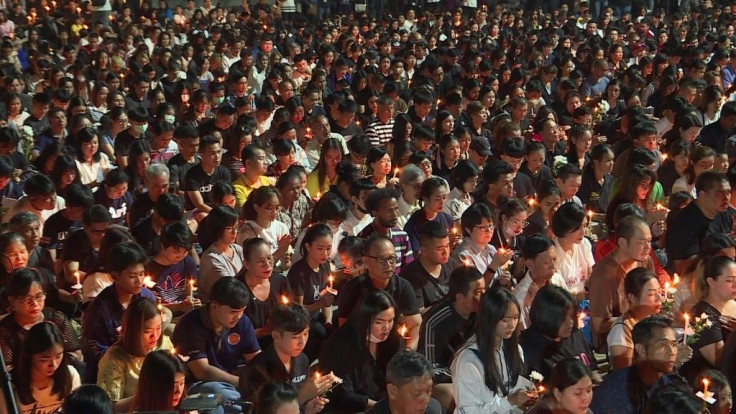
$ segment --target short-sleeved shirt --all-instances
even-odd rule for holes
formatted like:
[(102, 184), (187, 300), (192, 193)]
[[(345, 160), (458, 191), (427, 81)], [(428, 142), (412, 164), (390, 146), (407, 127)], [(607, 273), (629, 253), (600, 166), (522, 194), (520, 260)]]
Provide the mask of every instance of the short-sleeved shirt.
[(303, 353), (296, 357), (292, 357), (290, 361), (290, 371), (287, 371), (282, 361), (280, 360), (273, 344), (271, 344), (260, 353), (253, 358), (246, 366), (245, 373), (241, 375), (238, 388), (244, 398), (249, 399), (253, 398), (260, 387), (264, 384), (270, 381), (275, 381), (290, 384), (299, 390), (308, 378), (309, 372), (309, 358)]
[(149, 257), (152, 257), (161, 252), (160, 235), (155, 232), (153, 225), (152, 216), (149, 216), (133, 227), (131, 233), (136, 241), (144, 250)]
[[(408, 234), (404, 231), (397, 227), (395, 228), (389, 229), (387, 236), (392, 240), (397, 258), (395, 267), (396, 267), (395, 272), (400, 275), (405, 267), (414, 261), (413, 251), (409, 239)], [(374, 222), (364, 228), (358, 235), (358, 237), (366, 239), (375, 233), (377, 233)]]
[(680, 211), (675, 214), (671, 214), (667, 224), (666, 242), (665, 246), (668, 255), (671, 260), (682, 260), (690, 258), (698, 253), (700, 243), (705, 236), (712, 221), (704, 215), (696, 203), (693, 202)]
[(152, 214), (153, 210), (154, 212), (155, 203), (149, 196), (148, 192), (146, 192), (136, 196), (134, 201), (130, 209), (130, 224), (132, 228), (139, 222)]
[(702, 300), (692, 307), (691, 313), (693, 320), (701, 317), (704, 313), (711, 323), (711, 327), (706, 327), (699, 332), (696, 341), (690, 345), (693, 351), (693, 356), (689, 361), (685, 362), (679, 370), (679, 373), (690, 382), (694, 381), (699, 372), (708, 369), (718, 369), (721, 367), (712, 366), (699, 350), (704, 347), (727, 339), (728, 333), (724, 328), (720, 322), (721, 312), (706, 301)]
[[(405, 316), (415, 315), (419, 313), (419, 309), (416, 299), (416, 295), (412, 286), (407, 280), (397, 275), (393, 275), (388, 284), (384, 290), (393, 298), (397, 308), (397, 314)], [(367, 274), (365, 274), (348, 281), (339, 293), (338, 316), (341, 318), (348, 318), (356, 305), (365, 293), (372, 290), (376, 290)]]
[(114, 151), (117, 156), (128, 156), (130, 148), (135, 141), (140, 140), (146, 139), (146, 134), (141, 134), (137, 137), (133, 137), (127, 129), (117, 134), (114, 141)]
[(303, 296), (303, 305), (311, 305), (320, 300), (320, 292), (327, 286), (326, 284), (330, 271), (330, 264), (327, 262), (319, 266), (317, 273), (309, 265), (306, 258), (302, 258), (293, 265), (290, 269), (287, 276), (294, 296)]
[[(270, 287), (269, 295), (264, 302), (257, 298), (250, 287), (244, 282), (245, 285), (248, 290), (251, 299), (248, 304), (245, 313), (250, 319), (255, 329), (261, 328), (267, 325), (270, 317), (271, 310), (280, 304), (282, 295), (288, 298), (292, 298), (292, 292), (287, 278), (281, 274), (274, 273), (269, 277)], [(259, 338), (262, 345), (270, 339), (270, 333), (266, 340)], [(244, 281), (239, 274), (238, 279)]]
[(595, 263), (592, 253), (592, 248), (590, 243), (587, 238), (583, 238), (582, 242), (578, 244), (573, 244), (571, 252), (566, 251), (560, 246), (557, 238), (555, 238), (554, 244), (557, 256), (556, 266), (557, 272), (564, 277), (569, 291), (574, 294), (584, 292), (589, 270)]
[(184, 259), (177, 263), (169, 266), (163, 265), (151, 259), (146, 266), (146, 274), (150, 275), (157, 282), (153, 289), (161, 297), (162, 303), (172, 303), (181, 301), (186, 299), (186, 291), (188, 280), (198, 278), (198, 270), (196, 264), (191, 256), (187, 255)]
[(224, 327), (219, 334), (214, 330), (209, 314), (209, 304), (185, 314), (176, 325), (172, 339), (180, 354), (189, 357), (189, 361), (207, 359), (209, 365), (230, 373), (234, 373), (237, 368), (245, 363), (244, 355), (254, 353), (260, 350), (253, 325), (248, 317), (244, 314), (233, 328)]
[[(117, 342), (122, 331), (122, 320), (125, 310), (119, 302), (115, 285), (114, 284), (104, 289), (89, 305), (84, 315), (83, 324), (82, 350), (86, 364), (85, 382), (96, 383), (98, 362), (110, 346)], [(139, 294), (133, 296), (132, 300), (142, 296), (155, 302), (156, 298), (152, 292), (144, 287)]]
[(44, 226), (40, 245), (44, 248), (51, 249), (63, 250), (64, 242), (74, 230), (81, 229), (82, 227), (82, 221), (69, 220), (64, 217), (61, 210), (58, 212), (53, 214), (46, 222)]
[[(201, 163), (191, 168), (186, 174), (184, 181), (184, 191), (198, 191), (201, 195), (204, 203), (209, 205), (212, 202), (211, 197), (212, 185), (219, 181), (231, 182), (231, 178), (229, 170), (222, 166), (217, 166), (210, 176), (202, 168)], [(191, 209), (195, 207), (191, 200), (187, 197), (186, 209)]]
[(114, 224), (124, 226), (126, 225), (126, 217), (128, 210), (133, 204), (133, 195), (128, 191), (125, 192), (122, 197), (115, 199), (111, 199), (107, 196), (105, 191), (102, 188), (95, 193), (95, 203), (102, 205), (107, 208), (112, 218)]
[(177, 154), (168, 161), (167, 165), (169, 169), (170, 175), (170, 183), (177, 185), (180, 190), (184, 190), (184, 180), (186, 175), (191, 168), (199, 164), (200, 160), (198, 156), (193, 164), (186, 161), (181, 154)]
[(447, 265), (442, 265), (439, 277), (436, 278), (425, 269), (420, 260), (416, 260), (405, 267), (400, 276), (409, 281), (415, 292), (417, 302), (420, 307), (427, 308), (443, 299), (447, 295), (449, 288), (450, 272)]
[(93, 249), (86, 234), (83, 229), (79, 229), (72, 232), (64, 246), (61, 257), (62, 257), (63, 261), (75, 261), (79, 263), (79, 270), (86, 273), (90, 273), (97, 267), (98, 257), (98, 252)]

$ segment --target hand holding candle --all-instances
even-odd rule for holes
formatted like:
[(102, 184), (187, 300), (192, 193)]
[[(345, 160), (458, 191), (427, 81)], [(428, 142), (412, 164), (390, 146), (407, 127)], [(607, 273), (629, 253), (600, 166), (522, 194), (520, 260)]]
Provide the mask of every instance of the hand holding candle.
[(80, 272), (78, 271), (74, 271), (73, 274), (75, 278), (76, 283), (72, 286), (72, 289), (77, 290), (78, 290), (82, 289), (82, 285), (80, 281)]
[(408, 328), (406, 324), (402, 324), (401, 326), (400, 324), (398, 331), (402, 338), (403, 338), (406, 340), (408, 340), (407, 334), (408, 332)]
[(193, 278), (189, 280), (189, 301), (192, 305), (194, 302), (194, 285), (195, 283)]

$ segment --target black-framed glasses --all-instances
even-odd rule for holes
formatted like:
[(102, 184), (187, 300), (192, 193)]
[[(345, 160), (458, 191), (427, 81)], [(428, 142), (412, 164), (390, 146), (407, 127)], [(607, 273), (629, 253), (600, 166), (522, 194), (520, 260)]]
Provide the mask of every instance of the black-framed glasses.
[(395, 264), (397, 259), (396, 256), (392, 256), (384, 258), (383, 257), (371, 256), (364, 256), (374, 260), (379, 264)]

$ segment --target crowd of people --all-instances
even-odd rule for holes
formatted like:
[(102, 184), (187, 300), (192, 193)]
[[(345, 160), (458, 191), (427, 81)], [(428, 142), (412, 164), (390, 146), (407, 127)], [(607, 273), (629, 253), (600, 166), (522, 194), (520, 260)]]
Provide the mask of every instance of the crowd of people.
[(0, 350), (12, 379), (0, 386), (0, 413), (224, 412), (265, 414), (328, 413), (572, 413), (731, 413), (736, 374), (736, 192), (736, 15), (732, 2), (696, 0), (502, 2), (479, 0), (258, 1), (233, 7), (191, 0), (184, 5), (118, 0), (0, 0)]

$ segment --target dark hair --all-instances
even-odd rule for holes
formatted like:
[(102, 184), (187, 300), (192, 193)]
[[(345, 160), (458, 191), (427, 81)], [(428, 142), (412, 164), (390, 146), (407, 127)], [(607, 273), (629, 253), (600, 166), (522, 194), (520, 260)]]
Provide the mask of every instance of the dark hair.
[(85, 127), (78, 131), (76, 135), (76, 139), (73, 140), (74, 145), (74, 149), (77, 157), (80, 162), (84, 162), (83, 153), (82, 148), (83, 144), (91, 142), (96, 137), (98, 137), (98, 145), (97, 150), (95, 154), (93, 154), (93, 161), (98, 162), (101, 160), (101, 150), (102, 146), (99, 140), (99, 135), (96, 129), (92, 127)]
[(217, 302), (218, 304), (228, 306), (234, 309), (241, 309), (246, 307), (250, 300), (250, 295), (245, 285), (234, 277), (222, 277), (215, 282), (211, 288), (209, 302)]
[(306, 257), (307, 253), (306, 244), (312, 244), (317, 238), (322, 237), (329, 237), (332, 239), (333, 235), (330, 227), (325, 224), (316, 223), (308, 227), (303, 238), (300, 246), (299, 247), (302, 257)]
[(279, 408), (285, 404), (292, 403), (299, 405), (298, 395), (296, 390), (292, 385), (279, 382), (268, 382), (259, 389), (256, 398), (255, 406), (257, 414), (276, 414)]
[(67, 187), (65, 197), (67, 207), (80, 207), (84, 209), (87, 209), (94, 205), (94, 197), (90, 188), (80, 183), (73, 183)]
[(704, 288), (701, 292), (708, 292), (707, 279), (717, 279), (723, 275), (724, 270), (731, 266), (736, 266), (736, 261), (726, 256), (716, 256), (710, 258), (705, 261), (703, 271), (703, 278), (702, 282), (696, 281), (697, 284), (702, 283)]
[(83, 384), (64, 399), (62, 410), (63, 414), (74, 414), (78, 413), (97, 414), (114, 414), (113, 404), (106, 391), (94, 384)]
[(462, 190), (462, 186), (470, 179), (479, 176), (480, 172), (479, 168), (472, 161), (468, 160), (459, 160), (455, 167), (453, 168), (450, 181), (453, 188), (458, 188)]
[(535, 234), (527, 238), (522, 247), (521, 257), (528, 259), (534, 259), (540, 254), (546, 252), (549, 248), (554, 246), (554, 243), (548, 237), (541, 234)]
[(233, 208), (226, 205), (217, 205), (209, 213), (206, 225), (205, 232), (209, 237), (206, 238), (214, 242), (219, 239), (222, 235), (226, 227), (233, 226), (237, 223), (239, 217), (237, 212)]
[(623, 284), (625, 295), (631, 294), (638, 298), (642, 293), (645, 284), (654, 278), (656, 281), (656, 276), (653, 271), (642, 267), (633, 269), (626, 274)]
[(442, 223), (435, 221), (428, 221), (419, 231), (419, 246), (426, 246), (429, 241), (435, 239), (444, 239), (448, 237), (448, 231)]
[[(677, 384), (669, 384), (658, 388), (650, 397), (643, 395), (643, 399), (642, 403), (646, 403), (645, 407), (638, 406), (644, 410), (640, 412), (647, 414), (703, 414), (704, 402), (693, 395), (688, 389)], [(641, 388), (646, 389), (646, 387)]]
[(229, 182), (222, 180), (216, 182), (212, 185), (211, 194), (211, 198), (213, 202), (217, 203), (221, 203), (226, 195), (234, 195), (235, 193), (233, 186)]
[(568, 202), (559, 207), (556, 213), (553, 215), (551, 225), (554, 235), (558, 237), (563, 237), (572, 232), (580, 228), (583, 224), (585, 220), (585, 212), (581, 206), (573, 202)]
[[(30, 328), (20, 350), (18, 362), (13, 371), (16, 388), (20, 402), (26, 406), (34, 403), (32, 383), (32, 357), (48, 350), (57, 344), (64, 348), (64, 339), (58, 327), (53, 322), (41, 322)], [(60, 401), (70, 394), (72, 387), (72, 375), (68, 367), (67, 357), (63, 356), (52, 376), (53, 387), (51, 391), (52, 395), (58, 395)]]
[(577, 309), (576, 302), (571, 293), (564, 289), (555, 285), (550, 284), (541, 288), (535, 296), (529, 312), (530, 322), (530, 326), (539, 332), (550, 338), (557, 338), (561, 326), (566, 322), (568, 312), (572, 310), (573, 318), (573, 333), (577, 328)]
[(281, 333), (287, 332), (296, 333), (300, 333), (309, 327), (310, 323), (310, 316), (305, 307), (296, 303), (290, 302), (289, 304), (279, 305), (271, 309), (270, 318), (272, 330)]
[(109, 258), (108, 256), (106, 270), (110, 272), (119, 273), (132, 266), (140, 264), (144, 265), (148, 262), (148, 258), (145, 252), (141, 246), (134, 242), (127, 242), (116, 245), (111, 249)]
[(640, 228), (644, 227), (648, 227), (647, 223), (645, 219), (637, 215), (632, 214), (620, 219), (616, 226), (616, 239), (622, 238), (628, 241), (638, 233)]
[[(396, 308), (393, 298), (386, 292), (382, 290), (373, 290), (364, 294), (359, 303), (355, 308), (350, 317), (351, 322), (352, 322), (360, 340), (361, 348), (366, 348), (366, 339), (370, 333), (374, 318), (380, 313), (390, 308)], [(367, 353), (367, 349), (362, 351)]]
[(420, 195), (423, 200), (430, 198), (438, 189), (444, 187), (448, 187), (448, 183), (444, 179), (440, 177), (433, 176), (428, 178), (422, 182), (420, 191)]
[(498, 323), (505, 318), (510, 306), (515, 306), (517, 311), (521, 312), (521, 308), (513, 294), (506, 288), (500, 287), (487, 291), (482, 297), (475, 326), (476, 334), (475, 338), (479, 352), (479, 358), (483, 366), (484, 384), (491, 390), (499, 390), (503, 396), (508, 395), (512, 385), (516, 383), (519, 376), (524, 369), (518, 345), (518, 337), (515, 332), (510, 338), (503, 341), (501, 345), (504, 351), (505, 361), (509, 378), (508, 382), (504, 382), (495, 358), (496, 340), (496, 331)]
[(123, 169), (117, 168), (111, 170), (107, 172), (104, 178), (104, 185), (107, 187), (114, 187), (121, 184), (126, 183), (129, 181), (127, 173)]
[(456, 294), (468, 295), (471, 284), (472, 283), (482, 278), (483, 276), (478, 269), (472, 266), (460, 266), (455, 269), (452, 272), (449, 279), (449, 285), (447, 297), (453, 302), (456, 298)]
[(716, 402), (712, 404), (707, 404), (707, 408), (715, 408), (718, 404), (718, 396), (723, 389), (729, 386), (728, 378), (719, 370), (713, 369), (705, 369), (700, 372), (692, 383), (693, 395), (702, 390), (701, 385), (704, 379), (709, 379), (709, 392), (713, 392)]
[(331, 193), (326, 193), (315, 205), (313, 209), (311, 223), (317, 223), (332, 220), (338, 220), (343, 221), (347, 216), (348, 208), (342, 200), (339, 195)]
[[(317, 170), (318, 185), (321, 187), (325, 182), (327, 172), (326, 169), (327, 164), (326, 159), (326, 155), (328, 150), (332, 149), (336, 149), (340, 152), (341, 156), (345, 156), (343, 147), (339, 140), (335, 138), (327, 138), (323, 144), (320, 151), (320, 155), (315, 170)], [(358, 137), (354, 137), (354, 139)]]
[[(138, 297), (131, 302), (125, 311), (122, 321), (122, 332), (119, 341), (120, 346), (129, 354), (133, 356), (140, 357), (145, 356), (145, 350), (142, 348), (141, 339), (146, 321), (154, 318), (158, 316), (163, 318), (161, 313), (157, 309), (153, 301), (144, 297)], [(160, 346), (163, 340), (163, 333), (159, 339), (157, 345)]]
[(652, 338), (654, 329), (667, 329), (672, 327), (672, 319), (663, 315), (653, 315), (644, 319), (643, 319), (636, 323), (632, 330), (632, 339), (634, 344), (642, 344), (647, 347)]
[(186, 369), (179, 357), (166, 350), (161, 349), (149, 353), (145, 358), (141, 367), (137, 390), (132, 403), (133, 409), (138, 412), (170, 411), (176, 408), (171, 405), (173, 401), (175, 378), (177, 373), (181, 373), (186, 374)]
[(371, 213), (377, 210), (380, 206), (383, 201), (393, 199), (398, 200), (399, 196), (396, 191), (386, 188), (382, 188), (371, 192), (368, 196), (366, 203), (366, 209)]
[(184, 212), (184, 206), (180, 198), (170, 193), (164, 193), (158, 198), (155, 204), (155, 211), (158, 216), (167, 222), (179, 221), (182, 220)]
[(160, 233), (160, 239), (161, 247), (164, 249), (168, 247), (181, 248), (188, 250), (192, 249), (192, 235), (190, 230), (186, 223), (179, 221), (174, 221), (163, 226)]
[(90, 225), (94, 223), (105, 223), (109, 224), (112, 223), (112, 218), (109, 212), (109, 210), (102, 205), (96, 204), (90, 207), (83, 212), (83, 216), (82, 221), (84, 226)]
[(262, 186), (252, 191), (243, 205), (242, 210), (243, 218), (247, 220), (257, 220), (257, 213), (255, 209), (255, 205), (262, 206), (275, 196), (280, 206), (281, 202), (281, 196), (278, 190), (272, 186)]
[(556, 389), (561, 392), (571, 386), (576, 385), (583, 377), (592, 377), (592, 373), (589, 367), (584, 364), (580, 359), (574, 358), (566, 358), (556, 363), (552, 369), (550, 375), (550, 379), (548, 385), (551, 390)]
[[(3, 295), (9, 298), (26, 296), (34, 283), (38, 284), (45, 291), (45, 285), (43, 279), (37, 269), (26, 267), (17, 269), (11, 272), (6, 282), (5, 289)], [(8, 234), (20, 236), (18, 233), (10, 233)], [(22, 235), (19, 242), (23, 243)], [(11, 364), (13, 361), (9, 361)]]
[(481, 224), (483, 220), (488, 220), (495, 223), (495, 217), (493, 211), (485, 203), (474, 203), (465, 210), (461, 216), (461, 220), (463, 236), (469, 236), (475, 226), (477, 226)]
[(706, 192), (714, 188), (724, 182), (728, 182), (727, 176), (720, 172), (712, 170), (708, 170), (701, 173), (697, 178), (695, 185), (696, 190), (699, 195), (702, 192)]
[(432, 377), (434, 370), (432, 365), (425, 356), (415, 351), (409, 350), (404, 350), (394, 355), (388, 363), (386, 375), (386, 382), (398, 387), (400, 387), (413, 381), (413, 378)]
[(50, 178), (43, 174), (39, 173), (38, 174), (34, 174), (29, 177), (24, 184), (23, 187), (24, 192), (29, 196), (47, 196), (55, 193), (56, 189), (53, 183)]

